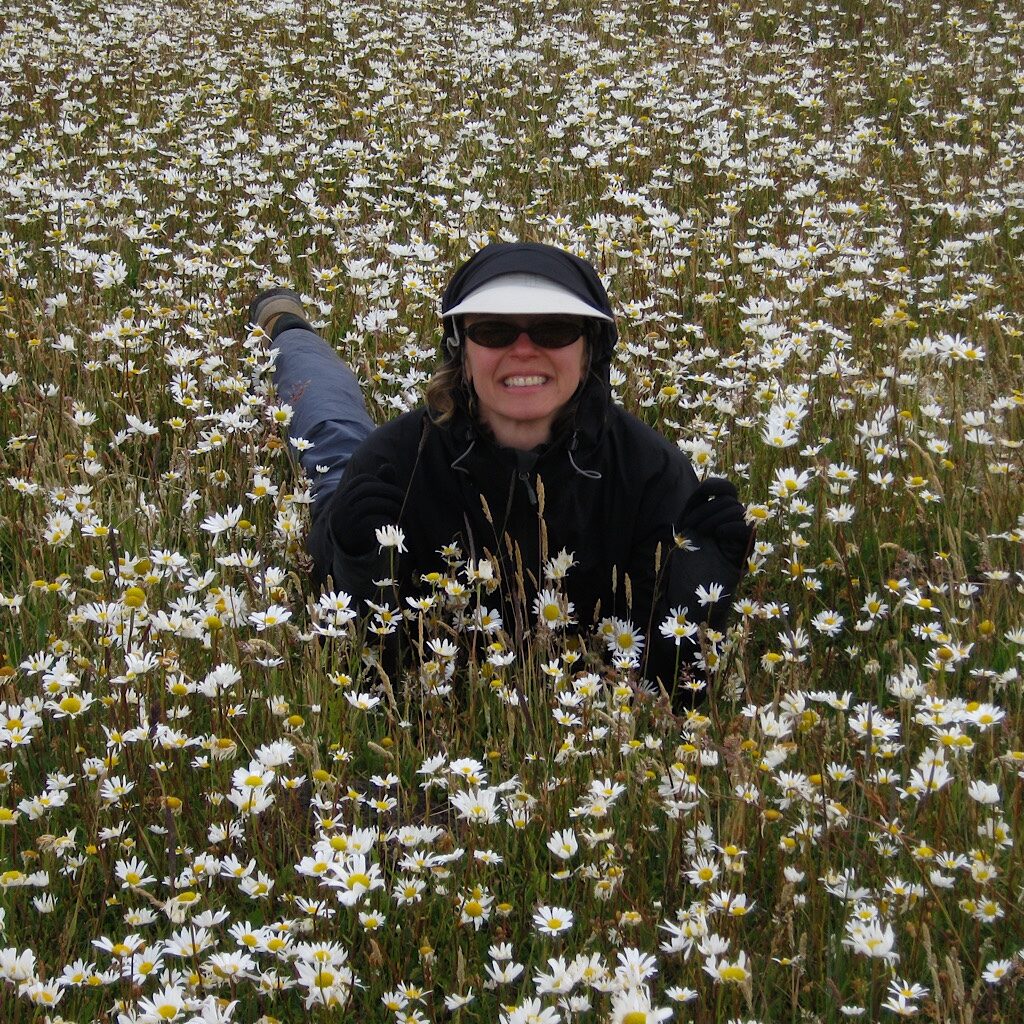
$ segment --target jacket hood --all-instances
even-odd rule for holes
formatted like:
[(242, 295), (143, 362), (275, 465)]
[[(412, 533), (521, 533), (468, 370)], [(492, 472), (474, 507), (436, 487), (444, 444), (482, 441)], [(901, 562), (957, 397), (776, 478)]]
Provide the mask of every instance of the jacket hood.
[[(494, 278), (513, 273), (526, 273), (541, 276), (569, 290), (597, 313), (610, 317), (614, 315), (605, 289), (594, 267), (585, 260), (557, 247), (539, 243), (493, 243), (480, 250), (455, 272), (443, 294), (441, 307), (445, 338), (445, 352), (448, 359), (460, 358), (457, 349), (453, 351), (448, 342), (455, 344), (454, 319), (446, 316), (445, 311), (454, 308), (473, 291)], [(611, 402), (610, 365), (618, 335), (614, 320), (595, 319), (591, 342), (591, 356), (588, 374), (573, 401), (572, 428), (577, 438), (596, 443), (603, 432), (608, 408)]]

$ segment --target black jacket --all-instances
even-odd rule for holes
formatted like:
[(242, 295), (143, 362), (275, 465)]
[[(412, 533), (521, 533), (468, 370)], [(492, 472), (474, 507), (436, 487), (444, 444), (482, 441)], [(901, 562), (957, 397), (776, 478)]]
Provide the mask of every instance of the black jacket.
[[(348, 480), (390, 466), (406, 498), (400, 520), (408, 552), (399, 558), (396, 577), (402, 596), (427, 591), (421, 575), (443, 569), (440, 548), (455, 541), (466, 558), (489, 558), (499, 567), (502, 583), (499, 607), (510, 636), (533, 626), (532, 601), (543, 582), (542, 562), (565, 548), (578, 562), (563, 582), (581, 630), (612, 614), (629, 620), (647, 636), (642, 666), (647, 678), (658, 678), (673, 693), (677, 646), (660, 635), (659, 626), (672, 607), (687, 607), (691, 621), (708, 621), (708, 608), (698, 605), (695, 588), (717, 582), (725, 588), (720, 602), (710, 606), (712, 626), (723, 626), (740, 573), (709, 538), (694, 536), (698, 551), (681, 550), (674, 541), (680, 512), (699, 481), (682, 451), (610, 400), (609, 367), (617, 335), (613, 324), (594, 320), (601, 325), (591, 349), (590, 370), (548, 444), (528, 454), (499, 446), (462, 403), (451, 420), (438, 425), (426, 409), (416, 409), (377, 429), (354, 454), (336, 493), (318, 509), (308, 543), (319, 582), (333, 576), (334, 587), (359, 598), (380, 599), (371, 581), (387, 574), (388, 560), (377, 551), (347, 552), (336, 524), (343, 523)], [(591, 265), (551, 247), (521, 243), (487, 246), (455, 275), (444, 297), (443, 308), (453, 308), (461, 298), (493, 276), (519, 271), (543, 274), (568, 287), (594, 308), (610, 314), (607, 296)], [(692, 662), (699, 648), (685, 640), (681, 648), (682, 662)], [(519, 575), (525, 582), (525, 593), (513, 594), (512, 581)]]

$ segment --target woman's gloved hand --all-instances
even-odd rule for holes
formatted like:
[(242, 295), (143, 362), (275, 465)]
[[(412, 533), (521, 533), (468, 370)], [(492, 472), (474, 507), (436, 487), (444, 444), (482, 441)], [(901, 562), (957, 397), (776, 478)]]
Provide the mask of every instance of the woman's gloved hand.
[(734, 485), (726, 479), (711, 477), (702, 482), (686, 502), (679, 519), (679, 530), (685, 534), (699, 534), (713, 539), (727, 559), (738, 568), (743, 569), (753, 537), (753, 527), (745, 521), (745, 506), (738, 500), (738, 493)]
[(398, 524), (406, 494), (398, 485), (393, 466), (384, 465), (378, 475), (360, 474), (344, 484), (343, 501), (336, 502), (331, 512), (331, 528), (337, 542), (344, 551), (354, 556), (376, 553), (379, 547), (375, 531), (384, 526)]

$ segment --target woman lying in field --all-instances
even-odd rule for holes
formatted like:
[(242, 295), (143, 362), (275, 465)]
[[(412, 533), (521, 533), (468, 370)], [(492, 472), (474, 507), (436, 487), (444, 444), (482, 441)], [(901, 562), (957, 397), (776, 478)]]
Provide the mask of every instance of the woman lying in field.
[[(691, 703), (703, 684), (701, 629), (722, 630), (753, 537), (734, 486), (722, 478), (700, 481), (681, 450), (612, 401), (608, 372), (618, 335), (607, 294), (591, 264), (558, 248), (532, 243), (504, 243), (486, 246), (455, 273), (443, 296), (444, 355), (426, 390), (426, 404), (374, 430), (353, 375), (308, 324), (296, 293), (280, 288), (261, 294), (252, 304), (251, 320), (269, 332), (279, 352), (275, 380), (279, 393), (295, 407), (290, 433), (313, 444), (299, 455), (314, 484), (315, 504), (309, 546), (317, 582), (371, 603), (386, 601), (395, 587), (403, 602), (427, 599), (448, 555), (480, 565), (481, 605), (469, 613), (487, 633), (502, 629), (516, 643), (534, 626), (610, 631), (635, 658), (641, 675), (664, 688), (678, 707)], [(564, 597), (549, 585), (563, 579)]]

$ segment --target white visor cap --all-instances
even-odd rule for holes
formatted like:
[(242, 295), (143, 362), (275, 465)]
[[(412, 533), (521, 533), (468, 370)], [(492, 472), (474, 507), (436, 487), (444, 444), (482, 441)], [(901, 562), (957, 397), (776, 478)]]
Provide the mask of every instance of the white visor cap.
[(612, 318), (584, 301), (567, 288), (539, 275), (524, 273), (512, 273), (499, 276), (485, 283), (466, 296), (459, 304), (443, 313), (444, 318), (472, 313), (504, 315), (561, 314), (588, 317), (610, 322)]

